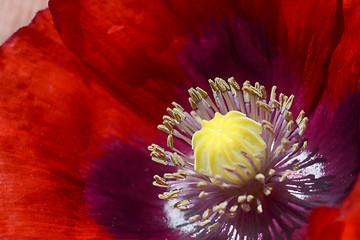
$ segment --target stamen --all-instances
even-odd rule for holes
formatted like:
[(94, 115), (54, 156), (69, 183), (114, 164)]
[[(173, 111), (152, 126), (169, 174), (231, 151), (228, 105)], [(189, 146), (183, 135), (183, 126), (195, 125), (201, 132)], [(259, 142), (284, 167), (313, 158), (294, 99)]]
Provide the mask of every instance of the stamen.
[(155, 182), (154, 180), (153, 185), (160, 187), (166, 187), (166, 188), (170, 186), (166, 183), (166, 180), (157, 175), (154, 176)]
[(157, 196), (161, 199), (168, 199), (166, 200), (174, 199), (178, 198), (178, 195), (180, 191), (181, 190), (175, 189), (173, 190), (172, 190), (169, 192), (165, 192), (162, 194), (160, 194)]
[(208, 185), (209, 184), (205, 181), (202, 181), (198, 183), (197, 186), (198, 188), (207, 187)]
[(291, 119), (288, 123), (287, 127), (288, 131), (292, 131), (294, 128), (294, 121), (292, 120)]
[(208, 218), (212, 212), (211, 209), (206, 209), (203, 214), (202, 217), (204, 219)]
[(293, 152), (294, 152), (298, 151), (299, 147), (299, 145), (300, 144), (297, 143), (293, 144), (292, 148), (293, 146)]
[(186, 176), (190, 175), (190, 173), (184, 170), (180, 169), (178, 169), (178, 173), (184, 176)]
[(203, 191), (201, 192), (200, 193), (198, 197), (201, 198), (199, 199), (207, 197), (208, 195), (209, 194), (204, 191)]
[(191, 98), (188, 99), (191, 106), (194, 110), (198, 109), (198, 108), (195, 101)]
[(298, 116), (296, 120), (296, 123), (299, 125), (303, 118), (305, 114), (305, 113), (302, 109)]
[(176, 166), (184, 166), (185, 164), (181, 157), (175, 152), (176, 153), (169, 153), (169, 156), (172, 163)]
[(270, 100), (273, 106), (273, 108), (278, 108), (280, 107), (280, 103), (276, 100), (276, 95), (275, 91), (276, 93), (276, 88), (278, 87), (274, 86), (273, 85), (271, 92)]
[(303, 145), (301, 149), (301, 152), (303, 152), (307, 146), (307, 141), (305, 141), (304, 140)]
[(182, 200), (178, 202), (171, 206), (172, 208), (181, 209), (185, 210), (187, 205), (191, 204), (190, 203), (188, 200)]
[(250, 205), (246, 203), (242, 203), (241, 206), (242, 210), (247, 213), (247, 211), (248, 213), (251, 209)]
[(212, 221), (210, 220), (205, 220), (201, 222), (197, 225), (200, 226), (201, 226), (201, 227), (206, 225)]
[(238, 205), (234, 205), (230, 208), (230, 212), (234, 213), (235, 212), (237, 211), (238, 207)]
[(190, 222), (194, 222), (202, 218), (201, 217), (200, 215), (193, 215), (195, 216), (191, 216), (189, 219)]
[(289, 111), (287, 111), (284, 115), (285, 118), (288, 122), (293, 120), (293, 116), (291, 112)]
[(272, 188), (270, 187), (266, 187), (266, 189), (265, 187), (263, 191), (266, 196), (269, 196), (271, 194)]
[(255, 178), (257, 180), (261, 183), (264, 184), (265, 182), (265, 176), (261, 173), (260, 173), (256, 175)]
[(280, 181), (281, 182), (282, 182), (293, 172), (290, 170), (286, 170), (286, 172), (281, 176)]
[(164, 160), (157, 157), (152, 157), (152, 159), (153, 161), (161, 164), (166, 166), (168, 163)]
[(252, 195), (248, 195), (247, 198), (247, 202), (251, 203), (250, 202), (254, 199), (254, 196)]
[(237, 198), (238, 203), (242, 203), (246, 201), (247, 197), (244, 195), (240, 196), (238, 196), (238, 200)]
[(173, 136), (172, 135), (168, 135), (167, 141), (167, 145), (169, 148), (173, 148)]
[(221, 224), (219, 223), (215, 223), (213, 224), (207, 228), (209, 229), (207, 230), (211, 230), (210, 231), (215, 229)]
[(281, 143), (284, 149), (287, 150), (288, 149), (290, 145), (290, 141), (287, 139), (283, 138), (281, 141)]

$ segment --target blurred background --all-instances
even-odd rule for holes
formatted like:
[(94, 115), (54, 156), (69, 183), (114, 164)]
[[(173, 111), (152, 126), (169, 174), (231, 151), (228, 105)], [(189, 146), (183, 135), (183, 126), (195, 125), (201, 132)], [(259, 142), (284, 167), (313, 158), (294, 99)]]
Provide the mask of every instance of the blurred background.
[(9, 37), (21, 27), (29, 24), (37, 12), (40, 10), (47, 8), (48, 4), (48, 0), (0, 0), (0, 45), (4, 43)]

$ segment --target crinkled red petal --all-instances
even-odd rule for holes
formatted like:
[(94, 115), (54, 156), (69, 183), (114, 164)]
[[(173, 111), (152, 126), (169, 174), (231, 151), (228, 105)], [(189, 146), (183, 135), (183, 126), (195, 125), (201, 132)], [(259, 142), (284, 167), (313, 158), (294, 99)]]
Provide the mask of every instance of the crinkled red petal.
[[(333, 57), (344, 31), (344, 15), (341, 1), (299, 1), (295, 4), (285, 1), (277, 1), (269, 3), (268, 1), (139, 1), (108, 1), (51, 0), (50, 7), (58, 30), (62, 38), (72, 51), (96, 71), (108, 85), (122, 97), (126, 98), (132, 106), (146, 106), (145, 112), (157, 117), (161, 115), (154, 106), (163, 106), (163, 99), (172, 99), (174, 95), (183, 94), (189, 83), (179, 67), (176, 59), (182, 51), (182, 43), (189, 38), (191, 32), (202, 31), (199, 26), (211, 18), (218, 20), (224, 19), (231, 15), (237, 16), (266, 26), (266, 31), (275, 50), (282, 54), (286, 60), (286, 65), (291, 73), (296, 75), (295, 82), (291, 85), (291, 89), (301, 89), (298, 95), (306, 111), (314, 110), (324, 91), (333, 81), (336, 76), (328, 76), (334, 73), (328, 71), (330, 62), (337, 62)], [(153, 95), (144, 92), (138, 85), (144, 85), (149, 88), (153, 88)], [(347, 65), (343, 73), (354, 66)], [(146, 100), (138, 99), (138, 96), (146, 96)], [(346, 30), (355, 28), (345, 26)], [(238, 56), (245, 59), (249, 56)], [(256, 82), (260, 79), (249, 79)], [(205, 78), (197, 81), (207, 81)]]
[[(155, 118), (159, 119), (164, 112), (160, 112), (177, 96), (183, 96), (186, 92), (188, 87), (180, 70), (176, 63), (176, 56), (169, 49), (180, 50), (184, 32), (188, 30), (170, 10), (168, 3), (164, 1), (66, 1), (50, 1), (50, 7), (55, 19), (55, 23), (65, 43), (85, 62), (94, 69), (97, 73), (119, 97), (126, 100), (130, 106), (143, 108), (143, 112)], [(194, 8), (194, 16), (200, 18)]]
[(295, 106), (300, 105), (304, 105), (305, 100), (306, 106), (305, 111), (314, 110), (328, 84), (332, 84), (327, 82), (328, 76), (328, 67), (334, 52), (341, 38), (343, 31), (343, 22), (342, 5), (340, 1), (297, 1), (295, 4), (284, 0), (281, 5), (282, 19), (285, 25), (285, 31), (279, 33), (280, 50), (290, 61), (290, 66), (292, 71), (299, 75), (301, 80), (295, 88), (300, 90), (295, 97), (302, 99), (303, 101), (295, 101)]
[(357, 1), (345, 1), (343, 4), (344, 26), (344, 32), (340, 41), (334, 53), (329, 66), (328, 75), (329, 88), (327, 90), (327, 100), (330, 104), (330, 105), (335, 107), (346, 98), (349, 93), (360, 90), (360, 63), (359, 59), (360, 53), (360, 44), (358, 40), (360, 37), (360, 3)]
[(1, 145), (0, 156), (0, 180), (2, 187), (0, 202), (1, 209), (0, 220), (0, 231), (3, 238), (14, 239), (106, 239), (110, 236), (87, 213), (87, 208), (84, 204), (84, 180), (80, 174), (86, 174), (87, 160), (101, 155), (103, 150), (99, 149), (100, 144), (107, 145), (115, 138), (134, 146), (140, 145), (138, 136), (144, 132), (141, 145), (150, 143), (150, 137), (155, 129), (113, 98), (104, 87), (100, 86), (98, 77), (81, 62), (63, 45), (53, 25), (49, 10), (40, 13), (30, 26), (19, 30), (0, 50), (0, 77), (1, 81), (0, 94), (0, 139)]

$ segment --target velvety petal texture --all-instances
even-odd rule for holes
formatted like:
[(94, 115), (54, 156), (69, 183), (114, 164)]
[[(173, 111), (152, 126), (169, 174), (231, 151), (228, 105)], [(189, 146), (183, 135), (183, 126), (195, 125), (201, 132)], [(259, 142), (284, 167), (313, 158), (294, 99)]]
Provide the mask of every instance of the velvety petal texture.
[[(52, 25), (51, 16), (48, 11), (40, 14), (31, 27), (24, 28), (6, 44), (1, 49), (1, 128), (1, 180), (3, 187), (1, 194), (1, 237), (15, 239), (34, 238), (65, 238), (69, 235), (78, 235), (80, 239), (89, 236), (107, 237), (93, 221), (84, 214), (85, 207), (81, 205), (83, 183), (78, 172), (80, 164), (79, 153), (86, 150), (91, 134), (90, 128), (91, 110), (83, 104), (91, 98), (84, 79), (89, 81), (97, 77), (88, 72), (85, 67), (72, 56), (60, 42)], [(57, 49), (49, 53), (48, 49)]]
[(112, 234), (123, 239), (133, 238), (152, 239), (180, 239), (181, 237), (175, 229), (170, 229), (168, 225), (168, 220), (162, 212), (164, 208), (164, 200), (159, 199), (157, 195), (162, 191), (156, 189), (152, 186), (154, 171), (161, 171), (158, 165), (150, 164), (148, 155), (141, 152), (132, 146), (122, 142), (114, 140), (112, 145), (106, 147), (106, 153), (101, 158), (95, 159), (89, 167), (89, 173), (85, 185), (84, 194), (86, 201), (86, 205), (90, 206), (89, 213), (97, 222), (107, 227), (108, 231)]
[[(171, 46), (179, 48), (180, 39), (176, 38), (178, 29), (175, 25), (174, 18), (169, 10), (163, 11), (167, 4), (159, 1), (50, 1), (51, 10), (56, 20), (56, 25), (64, 41), (82, 60), (92, 67), (108, 86), (116, 93), (118, 97), (127, 102), (129, 106), (139, 107), (145, 105), (143, 114), (160, 119), (161, 114), (158, 107), (162, 106), (165, 110), (167, 102), (163, 101), (175, 95), (180, 96), (186, 93), (186, 88), (180, 87), (184, 82), (175, 63), (174, 55), (169, 55), (166, 50)], [(146, 88), (154, 94), (141, 90)], [(72, 22), (72, 27), (67, 23)]]
[(360, 48), (357, 41), (360, 35), (360, 3), (357, 1), (343, 1), (344, 29), (341, 39), (335, 51), (330, 63), (328, 71), (328, 77), (329, 87), (326, 92), (328, 96), (327, 100), (330, 104), (331, 107), (345, 100), (350, 92), (358, 92), (360, 88), (360, 79), (359, 75), (360, 71), (360, 62), (359, 58), (360, 52)]
[[(340, 195), (347, 196), (343, 193), (349, 192), (357, 178), (360, 168), (360, 138), (359, 134), (360, 130), (360, 112), (359, 108), (360, 104), (360, 98), (358, 93), (353, 95), (349, 94), (347, 98), (334, 112), (330, 111), (331, 108), (326, 100), (322, 101), (318, 105), (316, 110), (312, 116), (309, 122), (308, 128), (304, 136), (308, 141), (308, 151), (329, 160), (324, 166), (324, 171), (328, 174), (336, 177), (332, 191), (335, 194), (329, 194), (329, 198)], [(327, 199), (328, 204), (333, 201)], [(340, 198), (338, 201), (344, 200)], [(338, 204), (341, 202), (334, 202)]]
[[(204, 3), (200, 1), (127, 1), (123, 2), (109, 1), (63, 1), (51, 0), (50, 6), (57, 27), (63, 40), (77, 55), (98, 72), (112, 89), (122, 96), (125, 88), (134, 90), (134, 95), (126, 97), (132, 105), (142, 100), (132, 98), (142, 93), (135, 87), (145, 83), (150, 87), (155, 79), (161, 86), (178, 89), (179, 84), (174, 88), (174, 82), (184, 85), (185, 89), (189, 87), (189, 83), (194, 80), (198, 83), (216, 74), (245, 76), (237, 73), (236, 69), (247, 69), (251, 66), (245, 64), (248, 58), (256, 58), (249, 54), (250, 49), (238, 49), (237, 38), (246, 36), (247, 31), (240, 28), (234, 33), (237, 24), (233, 22), (233, 17), (240, 17), (251, 21), (252, 30), (267, 36), (256, 44), (265, 44), (261, 54), (268, 54), (257, 60), (254, 68), (267, 73), (270, 63), (272, 67), (271, 79), (278, 79), (277, 84), (283, 85), (279, 90), (293, 93), (294, 88), (301, 99), (307, 99), (307, 104), (301, 106), (308, 112), (314, 109), (328, 83), (328, 68), (335, 49), (341, 38), (344, 28), (343, 5), (341, 1), (323, 1), (312, 2), (302, 1), (295, 3), (284, 1), (277, 1), (269, 3), (265, 1), (208, 1)], [(187, 48), (188, 63), (180, 67), (188, 74), (188, 79), (184, 79), (177, 62), (178, 57), (183, 51), (183, 43), (191, 39), (191, 31), (200, 34), (197, 38), (195, 48)], [(281, 59), (273, 59), (272, 52), (282, 55), (286, 63), (286, 68), (293, 74), (291, 83), (284, 85), (284, 76), (275, 72), (280, 67), (284, 67)], [(212, 20), (223, 21), (222, 25), (210, 30), (203, 27)], [(142, 64), (142, 71), (133, 71), (131, 66)], [(151, 98), (155, 104), (162, 100)], [(205, 43), (211, 37), (213, 43)], [(180, 88), (176, 93), (184, 93)], [(162, 89), (157, 88), (159, 95)], [(266, 45), (273, 45), (269, 49)], [(149, 111), (154, 109), (148, 106)], [(317, 9), (323, 9), (320, 13)]]
[[(49, 10), (39, 14), (30, 26), (22, 29), (1, 48), (0, 76), (1, 80), (1, 152), (1, 179), (3, 190), (1, 194), (1, 205), (0, 230), (2, 238), (21, 239), (67, 239), (71, 236), (78, 239), (107, 239), (110, 235), (87, 214), (88, 207), (84, 203), (84, 177), (88, 174), (89, 161), (100, 157), (106, 151), (98, 146), (115, 139), (136, 146), (140, 144), (139, 138), (144, 132), (141, 147), (149, 136), (155, 136), (153, 126), (149, 126), (111, 96), (106, 89), (99, 84), (100, 80), (62, 44), (53, 26)], [(161, 208), (157, 211), (161, 214)], [(127, 156), (123, 155), (120, 160)]]
[[(294, 94), (301, 99), (306, 100), (300, 103), (295, 101), (296, 108), (302, 108), (308, 113), (315, 109), (327, 85), (327, 71), (330, 60), (343, 32), (342, 4), (334, 1), (325, 3), (319, 2), (301, 2), (295, 3), (276, 1), (272, 7), (265, 4), (258, 4), (256, 9), (262, 13), (257, 18), (267, 18), (249, 22), (249, 19), (238, 19), (233, 16), (224, 18), (222, 23), (212, 22), (203, 25), (203, 32), (188, 42), (185, 46), (185, 51), (181, 60), (185, 72), (193, 79), (212, 78), (219, 75), (226, 77), (234, 76), (238, 79), (255, 79), (269, 87), (277, 85), (280, 91), (289, 94)], [(326, 10), (319, 12), (314, 9), (325, 8)], [(244, 6), (244, 15), (249, 14)], [(270, 11), (265, 14), (265, 9)]]

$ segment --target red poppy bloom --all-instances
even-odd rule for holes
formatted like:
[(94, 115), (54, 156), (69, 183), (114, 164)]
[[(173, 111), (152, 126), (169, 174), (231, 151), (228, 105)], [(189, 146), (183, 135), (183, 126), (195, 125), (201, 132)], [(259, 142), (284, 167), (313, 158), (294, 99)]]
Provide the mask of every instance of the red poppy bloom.
[[(306, 220), (309, 208), (321, 205), (337, 206), (346, 198), (357, 178), (360, 166), (359, 75), (359, 6), (351, 1), (299, 1), (295, 3), (283, 1), (142, 1), (50, 0), (50, 9), (39, 13), (29, 26), (21, 29), (0, 48), (0, 91), (1, 195), (0, 233), (3, 238), (18, 239), (110, 239), (114, 238), (177, 239), (186, 236), (187, 229), (178, 225), (187, 221), (180, 210), (166, 209), (166, 201), (157, 198), (162, 190), (152, 186), (153, 175), (172, 170), (150, 161), (147, 145), (164, 142), (166, 136), (155, 129), (169, 104), (175, 101), (187, 107), (188, 88), (198, 86), (208, 90), (207, 79), (235, 77), (238, 81), (258, 82), (269, 89), (273, 85), (278, 86), (278, 92), (296, 96), (292, 108), (295, 117), (303, 108), (310, 120), (302, 139), (306, 139), (308, 144), (304, 159), (299, 162), (300, 169), (314, 170), (299, 175), (304, 184), (290, 187), (292, 182), (285, 182), (273, 196), (272, 209), (263, 207), (266, 220), (257, 226), (260, 217), (242, 219), (233, 226), (252, 225), (251, 229), (233, 230), (229, 227), (217, 233), (222, 239), (234, 236), (304, 238), (307, 233)], [(317, 209), (310, 221), (310, 236), (316, 239), (333, 232), (344, 239), (357, 222), (358, 206), (354, 206), (356, 191), (337, 209), (327, 212)], [(301, 196), (296, 201), (299, 207), (280, 208), (277, 202), (289, 206), (282, 194), (288, 194), (293, 190)], [(199, 237), (215, 237), (201, 228)], [(325, 224), (319, 223), (318, 216), (324, 216)]]

